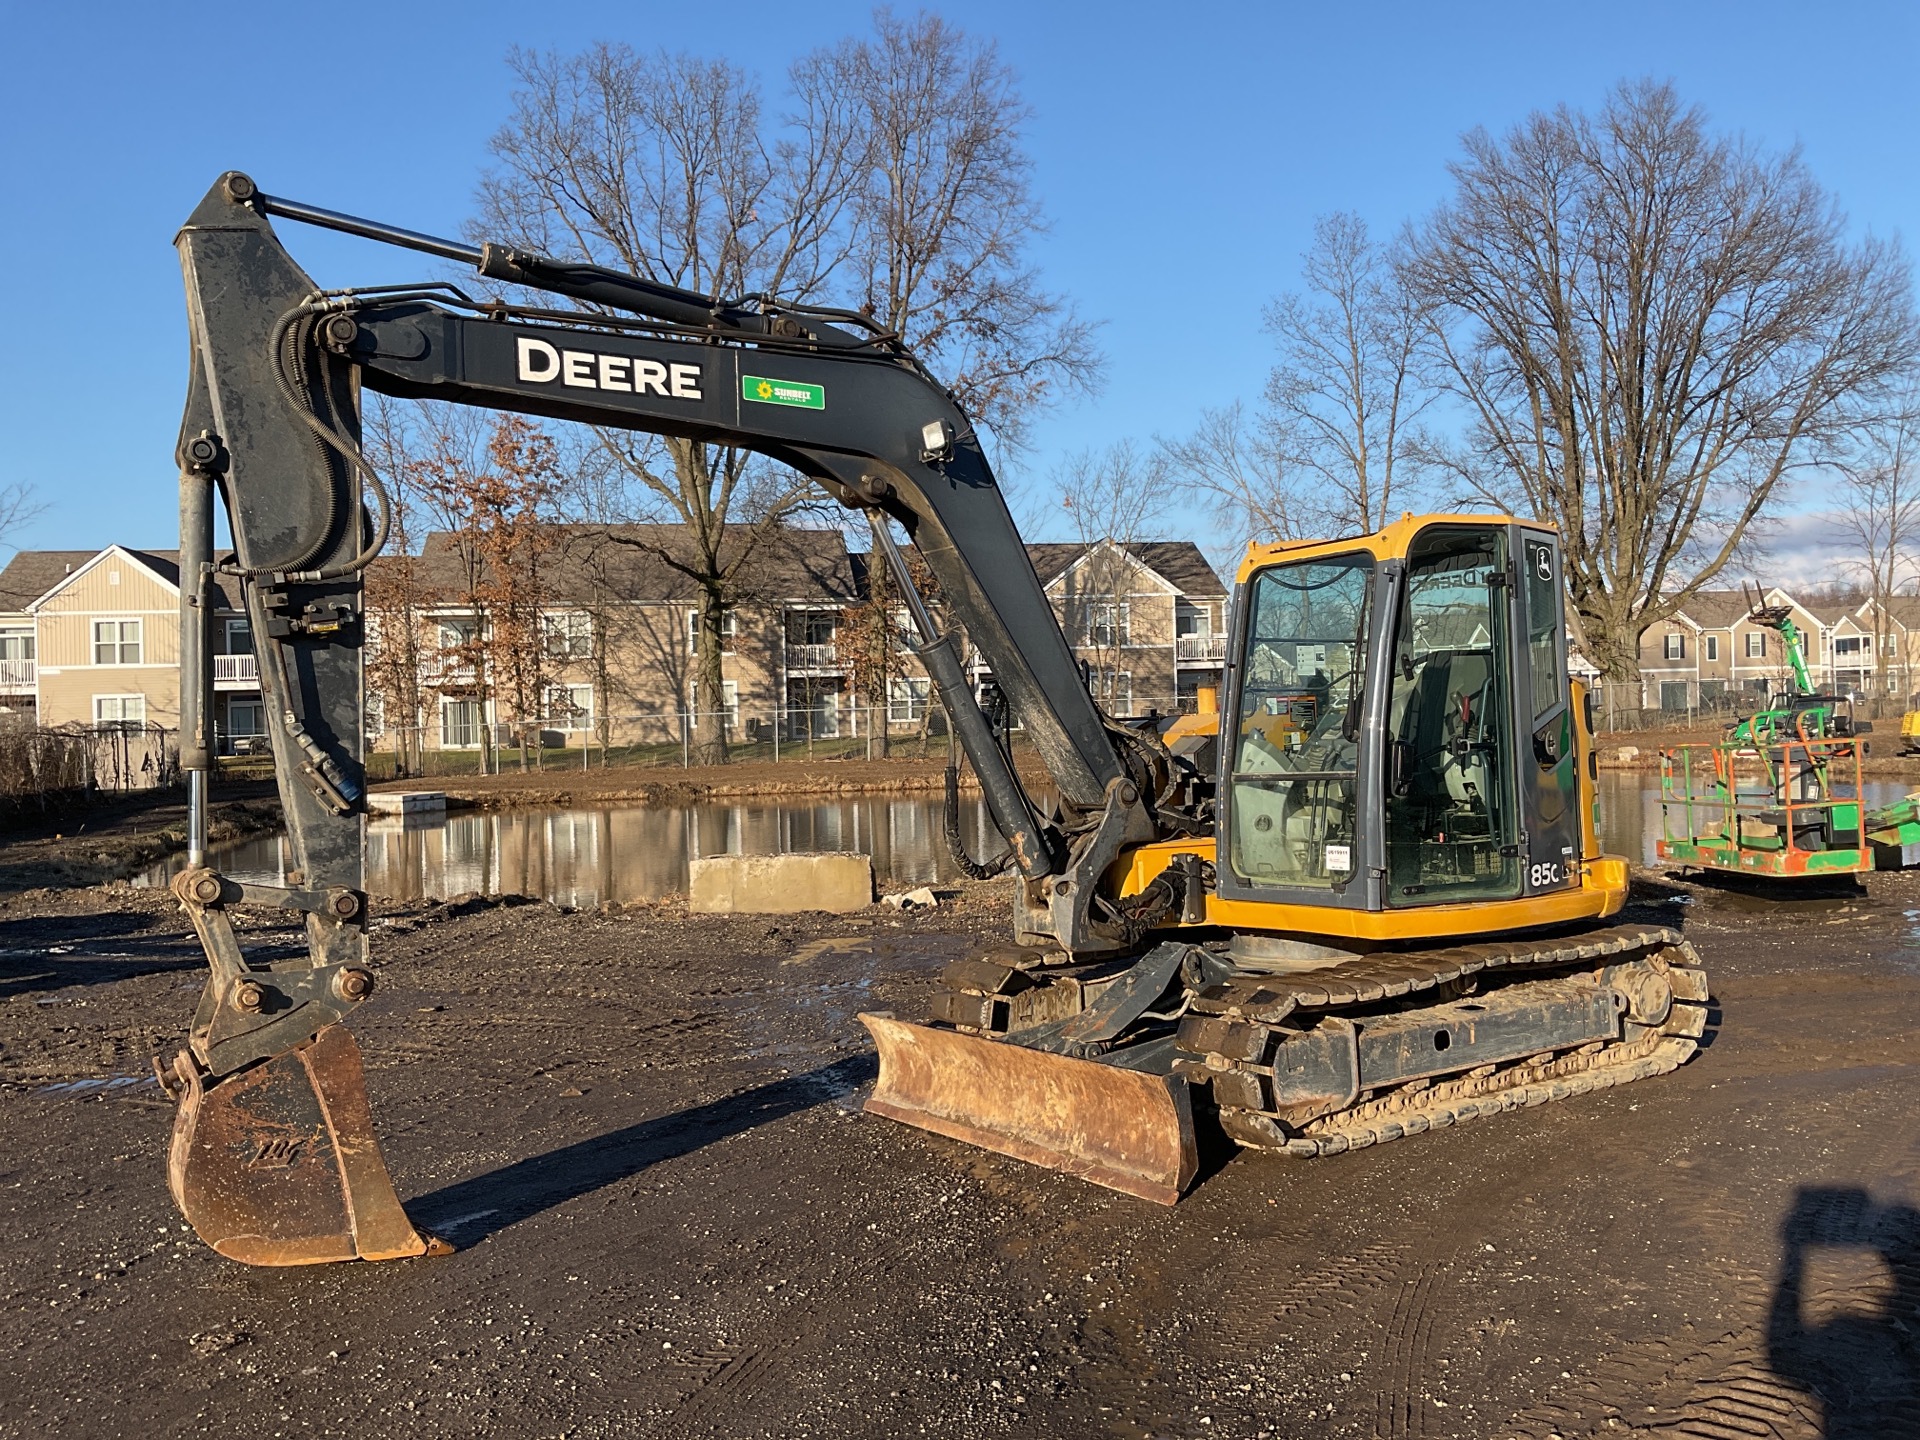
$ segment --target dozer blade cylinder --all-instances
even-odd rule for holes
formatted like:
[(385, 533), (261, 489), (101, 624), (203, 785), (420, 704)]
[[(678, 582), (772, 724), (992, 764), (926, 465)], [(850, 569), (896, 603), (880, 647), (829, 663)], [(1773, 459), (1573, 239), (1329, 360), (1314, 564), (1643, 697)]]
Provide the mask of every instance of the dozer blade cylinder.
[(450, 1245), (413, 1227), (395, 1193), (375, 1138), (359, 1048), (343, 1024), (325, 1026), (311, 1041), (208, 1084), (185, 1051), (174, 1066), (182, 1086), (170, 1149), (168, 1182), (181, 1211), (206, 1243), (229, 1259), (260, 1266), (289, 1266), (355, 1259), (380, 1260), (449, 1253)]
[(861, 1014), (879, 1052), (879, 1078), (865, 1110), (1162, 1204), (1174, 1204), (1195, 1175), (1198, 1159), (1189, 1087), (1183, 1079), (1029, 1049), (1016, 1044), (908, 1023), (875, 1014)]

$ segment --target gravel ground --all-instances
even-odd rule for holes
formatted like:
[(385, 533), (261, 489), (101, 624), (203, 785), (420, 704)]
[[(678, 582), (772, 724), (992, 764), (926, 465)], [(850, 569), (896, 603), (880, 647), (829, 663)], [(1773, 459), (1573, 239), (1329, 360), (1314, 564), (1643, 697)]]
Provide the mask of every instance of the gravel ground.
[[(448, 1259), (263, 1272), (221, 1261), (181, 1227), (161, 1169), (171, 1108), (147, 1078), (149, 1056), (179, 1043), (202, 978), (196, 946), (166, 897), (119, 888), (21, 892), (0, 906), (0, 1436), (1434, 1436), (1920, 1436), (1920, 1084), (1910, 1063), (1920, 1011), (1920, 877), (1887, 875), (1855, 897), (1770, 905), (1700, 887), (1640, 910), (1686, 923), (1718, 997), (1708, 1049), (1676, 1075), (1333, 1159), (1307, 1162), (1219, 1151), (1188, 1199), (1165, 1210), (859, 1113), (874, 1066), (857, 1010), (915, 1007), (944, 961), (1005, 932), (1003, 889), (976, 885), (924, 916), (691, 917), (672, 904), (607, 914), (478, 901), (386, 911), (375, 923), (380, 990), (357, 1021), (389, 1164), (415, 1218), (460, 1243)], [(291, 949), (294, 932), (261, 924), (247, 942)]]

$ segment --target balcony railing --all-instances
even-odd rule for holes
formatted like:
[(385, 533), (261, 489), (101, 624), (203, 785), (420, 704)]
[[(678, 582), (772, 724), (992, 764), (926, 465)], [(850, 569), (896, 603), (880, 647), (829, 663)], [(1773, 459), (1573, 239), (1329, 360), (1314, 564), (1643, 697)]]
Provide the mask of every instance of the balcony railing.
[(34, 690), (36, 684), (37, 662), (33, 659), (0, 659), (0, 691), (13, 692)]
[(1226, 634), (1191, 634), (1176, 637), (1176, 661), (1219, 661), (1225, 658), (1227, 639)]
[(257, 685), (259, 680), (258, 661), (255, 654), (214, 655), (214, 679), (216, 683)]
[(796, 644), (790, 643), (785, 646), (786, 665), (789, 670), (800, 670), (835, 668), (839, 665), (836, 643)]

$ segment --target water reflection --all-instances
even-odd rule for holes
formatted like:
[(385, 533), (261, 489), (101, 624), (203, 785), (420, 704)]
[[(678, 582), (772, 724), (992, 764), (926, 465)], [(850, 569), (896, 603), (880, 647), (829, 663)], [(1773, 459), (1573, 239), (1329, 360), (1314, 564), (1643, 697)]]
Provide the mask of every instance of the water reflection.
[[(1646, 864), (1657, 863), (1656, 844), (1663, 834), (1658, 774), (1622, 771), (1602, 771), (1599, 786), (1599, 834), (1604, 850)], [(1914, 788), (1908, 781), (1865, 781), (1862, 786), (1864, 803), (1870, 809), (1898, 801)], [(1696, 810), (1696, 814), (1717, 819), (1718, 811)], [(1681, 827), (1684, 822), (1677, 810), (1674, 825)]]
[[(847, 851), (869, 854), (881, 879), (903, 887), (947, 882), (959, 877), (944, 841), (942, 801), (916, 796), (678, 807), (452, 812), (444, 815), (370, 818), (366, 826), (366, 885), (370, 893), (398, 900), (448, 897), (469, 892), (528, 894), (573, 907), (656, 899), (686, 890), (689, 858), (726, 854), (768, 854)], [(214, 849), (212, 864), (236, 880), (277, 885), (292, 862), (283, 837), (269, 835)], [(992, 856), (1004, 849), (977, 797), (962, 803), (962, 831), (974, 856)], [(185, 863), (177, 856), (143, 877), (147, 884), (163, 884)]]
[[(463, 893), (523, 893), (574, 907), (655, 899), (686, 891), (688, 858), (726, 853), (753, 854), (854, 851), (872, 855), (877, 875), (901, 887), (958, 879), (943, 839), (941, 802), (935, 797), (915, 796), (747, 803), (685, 807), (453, 812), (444, 816), (378, 817), (367, 822), (367, 889), (394, 899), (448, 898)], [(1600, 834), (1605, 850), (1651, 864), (1662, 830), (1657, 775), (1609, 771), (1600, 776)], [(282, 838), (263, 837), (214, 850), (213, 864), (238, 880), (277, 885), (290, 862)], [(962, 803), (962, 829), (974, 856), (996, 855), (1004, 848), (976, 797)], [(1868, 782), (1865, 801), (1873, 807), (1898, 799), (1911, 788), (1900, 781)], [(145, 877), (145, 884), (163, 884), (184, 862), (177, 856)]]

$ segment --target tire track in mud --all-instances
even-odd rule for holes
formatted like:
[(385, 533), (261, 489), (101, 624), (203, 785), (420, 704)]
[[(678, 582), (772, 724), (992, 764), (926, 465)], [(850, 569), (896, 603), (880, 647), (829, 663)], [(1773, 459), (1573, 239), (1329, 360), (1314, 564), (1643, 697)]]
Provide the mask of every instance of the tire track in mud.
[(709, 1429), (725, 1420), (721, 1408), (738, 1409), (744, 1406), (748, 1415), (763, 1413), (758, 1403), (771, 1378), (775, 1353), (767, 1350), (722, 1344), (694, 1353), (696, 1362), (704, 1372), (691, 1391), (640, 1433), (649, 1440), (656, 1436), (681, 1436)]
[(1402, 1284), (1389, 1321), (1387, 1353), (1382, 1357), (1387, 1386), (1376, 1395), (1376, 1433), (1387, 1440), (1409, 1440), (1426, 1435), (1427, 1407), (1420, 1402), (1426, 1397), (1423, 1385), (1430, 1372), (1431, 1341), (1436, 1316), (1432, 1301), (1433, 1282), (1437, 1273), (1452, 1269), (1451, 1261), (1430, 1258), (1419, 1261), (1414, 1274)]

